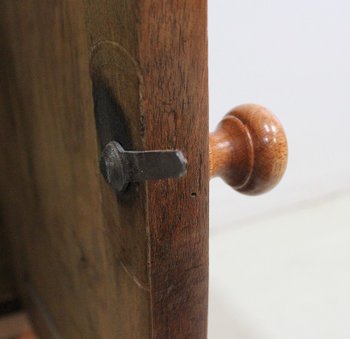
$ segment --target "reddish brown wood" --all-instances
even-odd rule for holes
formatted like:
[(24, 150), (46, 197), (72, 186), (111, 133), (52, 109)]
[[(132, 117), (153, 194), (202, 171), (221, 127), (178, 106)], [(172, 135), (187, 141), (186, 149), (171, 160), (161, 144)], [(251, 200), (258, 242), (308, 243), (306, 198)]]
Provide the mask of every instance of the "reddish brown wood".
[(23, 334), (16, 338), (17, 339), (39, 339), (32, 331), (28, 331), (30, 332), (27, 332)]
[(207, 0), (185, 1), (164, 1), (147, 0), (141, 2), (141, 21), (140, 42), (141, 67), (143, 71), (145, 128), (145, 145), (147, 149), (180, 149), (188, 160), (187, 174), (180, 179), (148, 182), (148, 199), (150, 242), (150, 270), (153, 338), (180, 338), (199, 339), (206, 338), (207, 328), (208, 256), (208, 171), (208, 105), (207, 50)]
[(288, 149), (286, 136), (281, 124), (275, 116), (268, 110), (261, 106), (253, 104), (245, 104), (237, 107), (228, 113), (219, 124), (215, 132), (210, 134), (209, 139), (209, 171), (211, 177), (219, 176), (227, 183), (239, 192), (250, 195), (254, 195), (266, 192), (272, 189), (281, 179), (286, 169), (288, 154)]

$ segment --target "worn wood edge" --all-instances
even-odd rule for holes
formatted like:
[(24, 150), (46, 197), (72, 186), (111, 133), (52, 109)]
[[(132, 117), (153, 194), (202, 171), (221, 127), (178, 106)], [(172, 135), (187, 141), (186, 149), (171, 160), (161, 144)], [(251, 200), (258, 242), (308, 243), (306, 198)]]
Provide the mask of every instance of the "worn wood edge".
[(28, 283), (24, 283), (22, 286), (22, 290), (23, 300), (30, 319), (33, 325), (36, 330), (35, 336), (39, 339), (64, 339), (59, 333), (59, 331), (54, 322), (47, 307), (43, 302), (33, 287)]
[[(207, 33), (206, 29), (207, 5), (206, 1), (194, 3), (182, 3), (172, 10), (173, 17), (169, 18), (151, 1), (146, 1), (143, 10), (145, 17), (161, 17), (148, 26), (146, 20), (140, 21), (146, 23), (141, 31), (144, 35), (153, 37), (157, 44), (152, 46), (152, 40), (141, 39), (141, 68), (145, 70), (144, 79), (145, 95), (147, 101), (143, 108), (146, 123), (151, 120), (150, 125), (158, 131), (156, 139), (146, 129), (145, 140), (147, 149), (167, 148), (180, 149), (188, 159), (188, 175), (178, 180), (170, 180), (161, 183), (151, 182), (147, 183), (148, 195), (149, 217), (150, 241), (150, 272), (152, 309), (152, 331), (154, 338), (174, 337), (195, 338), (207, 338), (208, 286), (208, 247), (209, 239), (208, 216), (208, 95), (207, 60)], [(166, 91), (161, 87), (162, 83), (157, 81), (157, 76), (171, 79), (170, 73), (175, 78), (165, 85)], [(159, 208), (162, 197), (166, 197), (170, 210)], [(184, 210), (193, 212), (193, 216), (181, 220), (180, 216)], [(173, 92), (179, 94), (173, 102), (168, 94)], [(162, 134), (161, 130), (167, 130), (167, 135)], [(195, 54), (197, 58), (194, 63), (192, 58)], [(194, 127), (199, 136), (193, 134)]]

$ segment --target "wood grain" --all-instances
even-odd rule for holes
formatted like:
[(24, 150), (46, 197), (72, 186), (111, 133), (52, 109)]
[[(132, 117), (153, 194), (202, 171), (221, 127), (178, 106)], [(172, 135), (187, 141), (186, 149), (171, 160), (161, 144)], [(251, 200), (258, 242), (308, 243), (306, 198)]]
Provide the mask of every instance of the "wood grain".
[[(2, 209), (7, 232), (11, 239), (19, 288), (31, 312), (38, 334), (43, 338), (205, 338), (207, 325), (208, 263), (208, 174), (206, 1), (175, 1), (135, 0), (77, 1), (7, 0), (0, 3), (0, 32), (3, 45), (1, 52), (1, 166), (3, 174), (0, 180)], [(101, 148), (114, 137), (129, 149), (181, 149), (189, 161), (188, 174), (179, 180), (156, 181), (131, 186), (125, 195), (116, 194), (99, 173), (98, 162)]]
[(259, 105), (253, 104), (246, 104), (237, 107), (229, 112), (218, 125), (216, 131), (210, 134), (209, 139), (209, 172), (211, 177), (219, 176), (228, 184), (238, 191), (245, 194), (252, 195), (264, 193), (270, 190), (278, 184), (285, 172), (288, 158), (288, 149), (286, 136), (283, 127), (276, 117), (267, 109)]
[(12, 268), (12, 263), (8, 241), (3, 223), (0, 215), (0, 315), (3, 308), (9, 308), (5, 306), (12, 303), (17, 299), (17, 294), (14, 281), (14, 276)]
[(157, 149), (164, 148), (181, 150), (188, 161), (187, 175), (180, 179), (148, 183), (148, 191), (150, 242), (150, 262), (151, 296), (153, 312), (153, 335), (157, 338), (206, 338), (207, 324), (208, 260), (208, 128), (207, 29), (206, 19), (207, 15), (206, 0), (186, 1), (168, 1), (161, 4), (157, 1), (143, 1), (140, 9), (142, 14), (140, 38), (141, 67), (144, 71), (144, 112), (146, 119), (145, 141), (147, 149)]
[(0, 318), (0, 338), (5, 339), (38, 339), (34, 335), (31, 329), (31, 325), (29, 320), (27, 314), (23, 312), (17, 312), (6, 315), (2, 315)]

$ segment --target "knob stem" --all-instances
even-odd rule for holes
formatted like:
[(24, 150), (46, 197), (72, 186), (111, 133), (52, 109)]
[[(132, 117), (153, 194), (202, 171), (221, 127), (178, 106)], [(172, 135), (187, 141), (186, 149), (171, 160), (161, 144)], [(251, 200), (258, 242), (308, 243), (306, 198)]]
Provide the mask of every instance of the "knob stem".
[(248, 130), (240, 120), (233, 116), (226, 116), (221, 122), (216, 131), (216, 132), (209, 134), (209, 163), (210, 177), (217, 177), (217, 176), (225, 178), (231, 186), (237, 189), (243, 186), (249, 178), (252, 172), (254, 157), (252, 141)]

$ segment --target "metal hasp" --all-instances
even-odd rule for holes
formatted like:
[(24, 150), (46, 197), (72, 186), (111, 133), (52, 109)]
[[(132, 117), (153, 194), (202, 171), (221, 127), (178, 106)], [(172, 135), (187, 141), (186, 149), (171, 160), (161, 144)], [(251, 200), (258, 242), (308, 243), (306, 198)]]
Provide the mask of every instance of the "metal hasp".
[(110, 141), (105, 147), (102, 152), (100, 162), (100, 169), (106, 181), (114, 188), (120, 192), (124, 190), (129, 183), (134, 182), (142, 182), (147, 180), (158, 179), (177, 178), (183, 176), (186, 172), (187, 161), (181, 151), (175, 150), (138, 151), (126, 151), (117, 141)]

